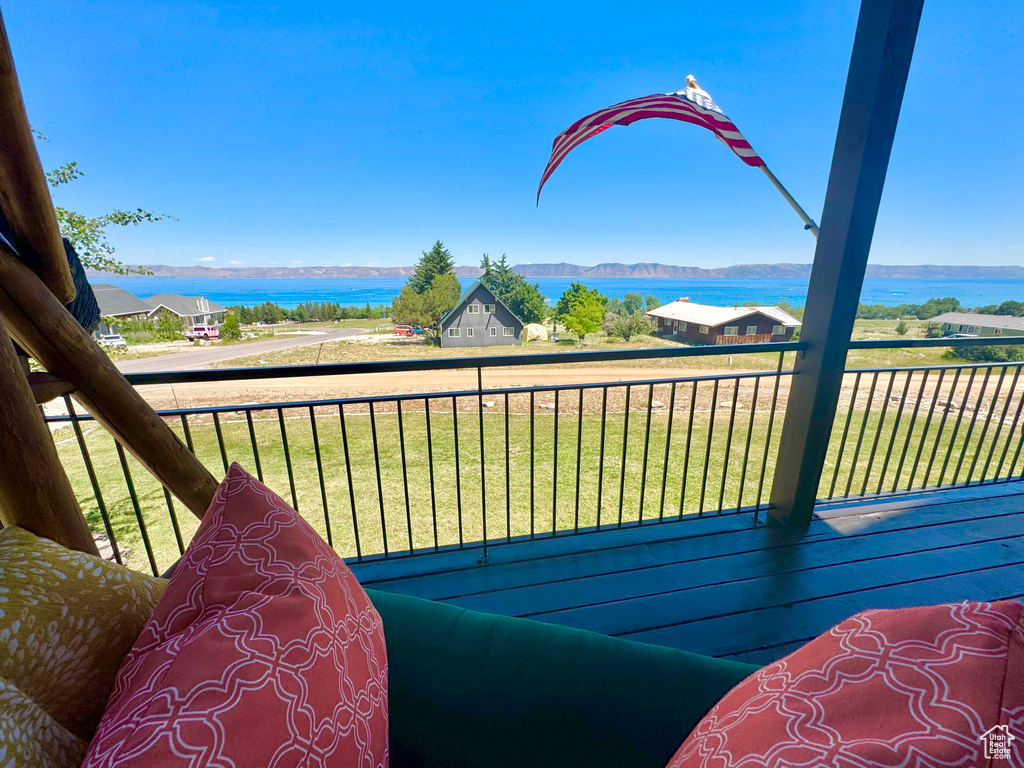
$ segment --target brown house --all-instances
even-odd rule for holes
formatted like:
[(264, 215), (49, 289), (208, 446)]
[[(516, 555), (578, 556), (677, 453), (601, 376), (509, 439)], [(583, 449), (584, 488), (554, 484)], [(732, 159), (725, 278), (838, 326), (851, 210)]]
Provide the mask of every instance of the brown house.
[(777, 307), (760, 306), (756, 307), (723, 307), (693, 303), (682, 297), (676, 301), (645, 313), (656, 323), (659, 335), (679, 340), (708, 344), (728, 344), (785, 341), (792, 340), (794, 331), (802, 325), (795, 317)]

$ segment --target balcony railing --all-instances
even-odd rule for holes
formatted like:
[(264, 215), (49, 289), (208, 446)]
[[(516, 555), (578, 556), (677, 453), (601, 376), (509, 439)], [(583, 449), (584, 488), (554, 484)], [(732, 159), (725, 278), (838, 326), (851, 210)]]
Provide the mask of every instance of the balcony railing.
[[(765, 518), (792, 371), (785, 367), (787, 356), (804, 350), (800, 342), (621, 351), (137, 374), (129, 377), (134, 384), (209, 382), (420, 370), (476, 369), (478, 387), (470, 390), (165, 410), (160, 413), (187, 445), (215, 474), (236, 460), (289, 500), (341, 555), (358, 560), (418, 555), (453, 547), (478, 548), (484, 560), (490, 548), (514, 541), (742, 512), (759, 524)], [(859, 497), (957, 485), (1000, 482), (1020, 478), (1024, 397), (1023, 362), (848, 369), (818, 494), (822, 498)], [(191, 514), (180, 515), (171, 494), (141, 468), (110, 436), (66, 399), (68, 415), (49, 417), (64, 464), (94, 531), (108, 535), (113, 556), (162, 571), (178, 558), (198, 524)], [(484, 368), (732, 355), (770, 352), (775, 362), (770, 371), (692, 376), (693, 371), (625, 382), (484, 389)], [(990, 339), (854, 343), (854, 347), (972, 346)]]

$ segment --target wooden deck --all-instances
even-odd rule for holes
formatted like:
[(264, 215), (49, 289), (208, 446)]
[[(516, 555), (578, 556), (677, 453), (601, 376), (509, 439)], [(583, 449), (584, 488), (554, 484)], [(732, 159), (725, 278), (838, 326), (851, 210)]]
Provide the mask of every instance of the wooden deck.
[(352, 566), (365, 586), (448, 602), (469, 608), (575, 626), (615, 636), (759, 663), (771, 662), (860, 609), (1024, 597), (1024, 481), (1009, 484), (958, 489), (822, 506), (808, 531), (796, 532), (755, 524), (748, 514), (735, 514), (494, 546), (486, 563), (479, 563), (481, 550), (459, 550)]

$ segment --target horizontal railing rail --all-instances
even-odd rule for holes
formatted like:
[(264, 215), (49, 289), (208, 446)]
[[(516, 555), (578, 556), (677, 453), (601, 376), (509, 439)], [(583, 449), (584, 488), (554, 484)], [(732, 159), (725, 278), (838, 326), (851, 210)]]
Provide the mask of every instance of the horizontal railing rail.
[[(768, 508), (776, 453), (793, 370), (784, 369), (787, 354), (805, 350), (800, 341), (706, 347), (510, 355), (327, 365), (131, 374), (134, 385), (212, 382), (430, 370), (476, 370), (475, 389), (165, 409), (158, 413), (215, 475), (236, 460), (290, 501), (342, 555), (359, 560), (417, 555), (453, 548), (478, 548), (485, 559), (490, 547), (521, 540), (740, 513), (759, 523)], [(952, 362), (948, 364), (848, 368), (818, 494), (820, 499), (857, 498), (933, 488), (1016, 480), (1024, 473), (1024, 362)], [(112, 558), (160, 571), (180, 556), (198, 524), (190, 514), (179, 515), (174, 498), (98, 425), (65, 397), (67, 414), (47, 416), (63, 461), (93, 529), (107, 538)], [(700, 375), (681, 369), (626, 381), (483, 388), (484, 368), (751, 354), (775, 354), (772, 370)], [(1018, 345), (1024, 337), (855, 341), (851, 349)]]

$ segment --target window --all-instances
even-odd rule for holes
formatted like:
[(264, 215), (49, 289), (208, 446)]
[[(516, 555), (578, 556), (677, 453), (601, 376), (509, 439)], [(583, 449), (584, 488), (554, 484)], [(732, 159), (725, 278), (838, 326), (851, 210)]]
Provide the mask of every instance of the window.
[(514, 328), (510, 327), (503, 327), (503, 336), (509, 337), (514, 336)]
[(480, 310), (480, 304), (470, 304), (467, 308), (467, 314), (479, 314)]
[(494, 314), (495, 305), (493, 304), (484, 304), (484, 314)]
[(490, 327), (489, 331), (489, 335), (492, 337), (496, 337), (497, 333), (497, 328), (495, 327)]
[(700, 325), (699, 328), (699, 332), (702, 334), (709, 334), (710, 330), (709, 326), (705, 325)]
[(687, 323), (682, 321), (678, 321), (678, 331), (686, 331), (687, 327)]
[(773, 336), (784, 336), (786, 331), (785, 325), (774, 325), (772, 332)]
[(456, 338), (461, 336), (461, 330), (458, 328), (449, 328), (448, 333), (449, 337)]
[(757, 335), (758, 329), (756, 325), (748, 325), (746, 328), (746, 334), (744, 335), (750, 336)]
[(467, 337), (473, 337), (474, 335), (474, 329), (470, 327), (470, 328), (465, 329), (467, 330)]
[(723, 332), (723, 336), (738, 336), (738, 326), (725, 326)]

